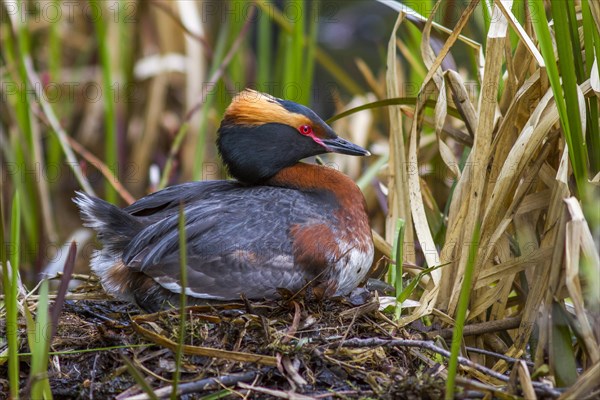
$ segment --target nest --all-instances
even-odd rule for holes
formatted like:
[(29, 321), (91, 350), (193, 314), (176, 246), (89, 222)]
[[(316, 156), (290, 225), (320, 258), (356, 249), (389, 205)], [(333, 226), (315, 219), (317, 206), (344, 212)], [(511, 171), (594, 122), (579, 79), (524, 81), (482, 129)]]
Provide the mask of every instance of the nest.
[[(382, 311), (377, 293), (360, 289), (348, 298), (330, 299), (318, 302), (301, 299), (261, 302), (244, 301), (237, 303), (186, 307), (183, 316), (178, 309), (143, 315), (134, 305), (103, 298), (101, 289), (95, 284), (81, 287), (80, 292), (69, 294), (52, 340), (49, 379), (53, 394), (62, 398), (94, 398), (141, 399), (150, 398), (146, 392), (150, 387), (158, 397), (168, 397), (173, 390), (173, 377), (178, 374), (177, 392), (195, 399), (217, 391), (220, 395), (241, 395), (250, 398), (361, 398), (438, 399), (444, 395), (447, 350), (430, 340), (432, 327), (415, 324), (401, 329)], [(510, 391), (509, 376), (488, 376), (505, 387), (495, 387), (481, 382), (488, 368), (463, 359), (463, 370), (480, 379), (461, 378), (459, 382), (463, 389), (461, 397), (469, 398)], [(542, 397), (557, 397), (552, 389), (536, 382), (536, 393)], [(25, 322), (21, 320), (22, 352), (26, 352)], [(25, 353), (22, 365), (23, 377), (28, 377)], [(22, 378), (23, 395), (28, 392), (28, 380)], [(7, 390), (9, 383), (0, 379), (0, 386)], [(0, 366), (1, 375), (6, 376), (5, 366)], [(512, 389), (516, 394), (520, 391), (515, 384)], [(0, 329), (4, 335), (5, 329), (3, 320)]]

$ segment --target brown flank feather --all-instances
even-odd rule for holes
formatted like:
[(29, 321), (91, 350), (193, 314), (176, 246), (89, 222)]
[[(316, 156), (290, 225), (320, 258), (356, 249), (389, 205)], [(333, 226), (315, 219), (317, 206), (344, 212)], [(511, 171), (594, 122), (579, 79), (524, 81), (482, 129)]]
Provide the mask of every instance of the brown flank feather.
[[(286, 187), (293, 187), (300, 190), (323, 189), (333, 192), (340, 205), (339, 210), (335, 213), (340, 221), (354, 220), (353, 231), (345, 231), (338, 239), (346, 241), (350, 241), (355, 232), (370, 232), (370, 228), (367, 216), (366, 202), (360, 190), (354, 181), (344, 174), (337, 171), (333, 168), (303, 163), (298, 163), (282, 170), (269, 180), (270, 185)], [(367, 252), (370, 246), (368, 240), (360, 243), (357, 247), (360, 251)], [(356, 218), (362, 214), (363, 218)]]
[(335, 260), (339, 259), (342, 255), (339, 250), (334, 234), (329, 227), (323, 224), (315, 224), (317, 225), (305, 226), (295, 225), (291, 227), (290, 232), (293, 239), (294, 262), (307, 270), (311, 270), (316, 276)]

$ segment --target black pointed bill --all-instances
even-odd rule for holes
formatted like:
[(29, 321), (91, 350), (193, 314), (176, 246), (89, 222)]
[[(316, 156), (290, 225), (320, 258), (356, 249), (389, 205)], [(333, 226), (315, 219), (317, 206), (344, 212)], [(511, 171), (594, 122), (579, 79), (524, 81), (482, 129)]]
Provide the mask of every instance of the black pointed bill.
[(332, 139), (322, 139), (322, 142), (328, 150), (328, 151), (343, 154), (349, 155), (364, 156), (369, 156), (370, 152), (363, 148), (355, 144), (340, 137), (337, 137)]

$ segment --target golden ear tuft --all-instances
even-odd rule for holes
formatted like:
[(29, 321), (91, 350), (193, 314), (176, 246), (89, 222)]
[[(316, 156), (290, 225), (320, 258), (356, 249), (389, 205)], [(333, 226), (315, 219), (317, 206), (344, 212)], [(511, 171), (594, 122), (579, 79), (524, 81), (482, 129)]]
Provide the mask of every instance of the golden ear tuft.
[(269, 123), (277, 123), (289, 125), (295, 128), (305, 124), (311, 125), (310, 119), (302, 114), (293, 113), (285, 109), (280, 103), (278, 99), (268, 94), (251, 89), (245, 89), (235, 96), (225, 112), (224, 120), (230, 123), (241, 125), (259, 126)]

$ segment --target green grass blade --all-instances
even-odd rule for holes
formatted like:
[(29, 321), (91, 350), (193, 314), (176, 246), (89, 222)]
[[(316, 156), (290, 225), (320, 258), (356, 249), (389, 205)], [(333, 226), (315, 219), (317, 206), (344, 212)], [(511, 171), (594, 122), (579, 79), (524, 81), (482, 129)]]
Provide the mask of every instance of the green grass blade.
[[(351, 93), (357, 95), (365, 92), (348, 73), (341, 67), (340, 67), (332, 57), (319, 47), (316, 47), (315, 52), (315, 57), (317, 61), (330, 75), (334, 77), (339, 84)], [(274, 7), (268, 2), (264, 0), (261, 0), (256, 3), (260, 10), (262, 15), (267, 15), (288, 34), (292, 33), (293, 27), (289, 20), (285, 17), (281, 11)], [(303, 42), (305, 46), (307, 42), (305, 38)]]
[[(62, 54), (62, 45), (60, 35), (60, 21), (55, 22), (50, 24), (49, 47), (50, 56), (49, 60), (50, 81), (58, 86), (60, 79), (60, 73)], [(60, 143), (56, 135), (51, 134), (48, 138), (47, 157), (47, 165), (53, 167), (54, 167), (60, 164), (62, 153)], [(60, 0), (53, 0), (53, 7), (60, 8)], [(61, 102), (55, 105), (63, 109), (64, 107)], [(56, 113), (62, 115), (61, 109)]]
[(458, 359), (460, 351), (461, 343), (463, 339), (463, 331), (465, 322), (467, 315), (472, 287), (473, 274), (480, 238), (480, 225), (478, 222), (475, 227), (469, 248), (468, 260), (465, 268), (463, 280), (459, 297), (456, 315), (456, 321), (453, 333), (451, 347), (451, 355), (448, 367), (448, 376), (446, 384), (445, 400), (450, 400), (454, 399), (456, 377), (458, 365)]
[(293, 26), (292, 43), (293, 55), (291, 58), (293, 72), (289, 83), (300, 89), (300, 95), (297, 101), (307, 105), (308, 92), (304, 92), (306, 86), (302, 79), (302, 72), (304, 67), (303, 62), (305, 61), (303, 56), (304, 42), (305, 11), (303, 5), (303, 0), (290, 0), (289, 6), (298, 11)]
[(364, 192), (371, 183), (376, 176), (384, 165), (388, 162), (389, 158), (389, 154), (384, 154), (378, 158), (375, 162), (371, 164), (361, 176), (357, 179), (356, 183), (359, 188)]
[[(244, 57), (246, 47), (243, 43), (227, 67), (228, 72), (231, 79), (237, 86), (241, 88), (246, 86), (246, 65)], [(229, 21), (229, 33), (228, 37), (230, 42), (227, 47), (231, 48), (236, 40), (236, 39), (240, 34), (243, 28), (245, 20), (244, 18), (234, 18)]]
[[(94, 25), (98, 42), (98, 48), (102, 73), (102, 83), (103, 99), (105, 111), (104, 115), (105, 133), (105, 163), (112, 173), (117, 177), (117, 144), (116, 133), (115, 106), (112, 95), (113, 91), (112, 86), (113, 82), (111, 68), (111, 58), (107, 34), (107, 21), (103, 18), (93, 18)], [(109, 202), (114, 204), (118, 201), (117, 192), (110, 182), (105, 182), (105, 199)], [(103, 2), (96, 0), (89, 0), (91, 5), (97, 10), (103, 10)]]
[(592, 171), (596, 172), (600, 171), (600, 120), (598, 99), (595, 97), (590, 97), (589, 99), (587, 127), (589, 132), (587, 141), (588, 153), (590, 160), (589, 160)]
[(52, 395), (47, 373), (49, 352), (51, 336), (51, 327), (49, 315), (48, 285), (48, 281), (44, 280), (41, 284), (39, 292), (39, 298), (37, 304), (37, 314), (34, 326), (34, 331), (32, 335), (29, 335), (29, 345), (32, 353), (31, 360), (30, 380), (31, 384), (31, 398), (36, 399), (51, 399)]
[[(415, 97), (399, 97), (397, 98), (390, 98), (367, 103), (361, 105), (344, 111), (326, 120), (326, 123), (330, 124), (337, 120), (364, 110), (385, 107), (395, 105), (415, 105), (417, 98)], [(448, 107), (448, 114), (461, 119), (459, 112), (454, 108)], [(436, 104), (435, 100), (431, 99), (426, 102), (425, 107), (433, 109)]]
[(210, 394), (206, 396), (201, 397), (200, 400), (216, 400), (224, 398), (230, 396), (235, 393), (234, 390), (230, 389), (224, 389)]
[[(206, 95), (206, 99), (201, 111), (199, 126), (199, 132), (196, 147), (196, 156), (194, 160), (193, 177), (194, 180), (200, 180), (202, 177), (202, 171), (204, 163), (204, 159), (206, 140), (206, 132), (208, 124), (208, 120), (209, 112), (215, 102), (217, 95), (216, 93), (221, 93), (219, 82), (215, 82), (215, 86), (216, 90), (207, 91)], [(219, 29), (217, 40), (209, 73), (209, 77), (213, 75), (222, 63), (226, 53), (228, 39), (229, 37), (229, 29)], [(168, 172), (166, 168), (163, 176), (164, 182), (161, 182), (161, 188), (166, 186), (167, 180), (170, 174), (170, 168)]]
[(408, 299), (423, 277), (428, 274), (446, 265), (450, 265), (447, 263), (445, 264), (438, 265), (427, 268), (420, 272), (417, 276), (410, 280), (410, 281), (404, 288), (397, 296), (397, 301), (402, 302)]
[(569, 33), (568, 39), (570, 40), (572, 52), (574, 56), (572, 60), (572, 64), (574, 68), (577, 79), (577, 83), (583, 83), (585, 75), (584, 68), (584, 64), (580, 54), (582, 54), (581, 49), (578, 30), (579, 22), (578, 24), (575, 8), (575, 3), (570, 1), (565, 2), (561, 2), (562, 11), (566, 12), (566, 18), (567, 24), (565, 28)]
[(570, 34), (566, 9), (563, 2), (553, 0), (551, 4), (554, 18), (555, 35), (559, 59), (560, 73), (558, 69), (548, 22), (544, 9), (543, 0), (529, 0), (531, 9), (537, 11), (537, 18), (532, 19), (533, 26), (539, 41), (541, 52), (546, 64), (546, 68), (558, 110), (561, 123), (568, 146), (570, 159), (580, 195), (585, 198), (587, 176), (585, 159), (587, 159), (581, 133), (581, 123), (579, 119), (579, 110), (576, 87), (576, 80), (573, 62), (573, 51), (571, 47)]
[[(168, 184), (169, 180), (173, 166), (174, 156), (176, 153), (175, 149), (179, 149), (185, 138), (187, 134), (190, 125), (187, 121), (181, 125), (175, 138), (173, 142), (171, 152), (168, 159), (166, 163), (160, 180), (157, 189), (160, 190), (164, 189)], [(204, 142), (199, 140), (197, 149), (198, 149), (203, 153), (198, 153), (197, 159), (201, 159), (200, 154), (203, 154), (204, 148), (203, 146)], [(202, 145), (199, 144), (202, 142)], [(197, 180), (196, 178), (193, 179)]]
[(271, 21), (263, 12), (259, 16), (258, 26), (257, 41), (257, 82), (261, 90), (265, 90), (267, 83), (272, 79), (272, 67), (273, 59), (272, 50), (273, 30)]
[[(490, 6), (494, 3), (491, 1), (487, 0), (483, 0), (480, 5), (482, 9), (483, 16), (484, 30), (484, 37), (487, 37), (487, 33), (488, 33), (491, 21), (491, 8)], [(482, 45), (485, 46), (485, 40)]]
[[(11, 234), (10, 238), (11, 242), (10, 263), (15, 270), (18, 271), (20, 260), (20, 244), (21, 222), (21, 212), (20, 210), (21, 206), (20, 195), (18, 191), (13, 196), (11, 222)], [(16, 296), (17, 274), (12, 274), (12, 284)]]
[(125, 364), (126, 368), (130, 374), (146, 395), (152, 400), (158, 400), (158, 398), (151, 387), (140, 372), (129, 358), (122, 356), (122, 359)]
[[(600, 118), (597, 97), (592, 96), (588, 98), (587, 111), (587, 130), (586, 141), (588, 149), (588, 155), (591, 170), (595, 173), (600, 170)], [(589, 1), (585, 0), (581, 2), (584, 45), (586, 52), (586, 62), (585, 66), (586, 72), (585, 77), (586, 79), (590, 77), (594, 60), (599, 58), (600, 50), (600, 40), (590, 8)], [(595, 57), (590, 56), (595, 53)]]
[[(21, 120), (23, 131), (25, 135), (29, 149), (30, 151), (33, 146), (33, 136), (31, 126), (30, 115), (31, 111), (29, 106), (30, 104), (30, 96), (26, 89), (23, 97), (21, 99), (25, 100), (20, 102), (21, 104), (19, 116)], [(23, 56), (30, 54), (30, 41), (28, 25), (27, 25), (26, 21), (19, 24), (17, 32), (17, 39), (19, 52)], [(19, 75), (23, 84), (26, 85), (27, 81), (27, 73), (23, 59), (21, 56), (21, 62), (18, 63), (19, 67)], [(24, 13), (20, 15), (26, 14), (26, 12), (22, 11), (22, 7), (26, 7), (25, 2), (23, 1), (18, 1), (19, 13)]]
[(188, 286), (187, 281), (187, 243), (185, 223), (184, 205), (181, 203), (179, 210), (179, 226), (178, 224), (179, 234), (180, 262), (180, 285), (182, 289), (180, 293), (179, 315), (180, 319), (179, 326), (179, 334), (177, 348), (175, 358), (175, 371), (173, 377), (173, 389), (171, 393), (171, 399), (177, 399), (177, 389), (180, 378), (180, 371), (183, 354), (183, 347), (185, 343), (186, 321), (186, 303), (187, 299), (185, 289)]
[[(398, 218), (396, 222), (395, 229), (394, 242), (391, 254), (391, 261), (388, 267), (388, 271), (387, 282), (395, 287), (395, 291), (397, 299), (402, 292), (402, 278), (403, 270), (402, 266), (403, 258), (404, 233), (405, 223), (404, 219)], [(397, 302), (394, 309), (395, 319), (397, 320), (400, 318), (402, 309), (401, 307), (401, 303)]]
[(303, 60), (304, 34), (304, 13), (302, 7), (302, 0), (287, 0), (285, 7), (290, 10), (294, 10), (294, 14), (289, 16), (288, 21), (291, 29), (280, 36), (280, 48), (284, 51), (282, 52), (283, 74), (283, 79), (278, 96), (290, 99), (302, 103), (303, 101), (303, 85), (300, 78), (301, 70), (301, 64)]
[[(6, 57), (6, 64), (17, 72), (19, 76), (13, 76), (6, 74), (8, 87), (16, 85), (15, 96), (8, 96), (14, 99), (12, 105), (16, 111), (16, 119), (19, 129), (11, 133), (11, 145), (6, 158), (12, 158), (17, 166), (22, 166), (29, 171), (34, 170), (34, 161), (30, 156), (33, 152), (33, 134), (31, 120), (32, 116), (30, 104), (32, 103), (31, 92), (27, 83), (27, 73), (24, 61), (24, 55), (30, 54), (30, 39), (26, 21), (22, 21), (16, 28), (17, 32), (16, 38), (10, 37), (2, 41), (6, 50), (1, 54)], [(26, 247), (39, 242), (40, 212), (34, 199), (38, 199), (35, 174), (24, 174), (13, 181), (18, 191), (24, 196), (21, 200), (24, 208), (30, 211), (22, 215), (24, 225), (24, 233), (27, 237)], [(17, 3), (19, 10), (24, 6), (23, 1)], [(27, 254), (31, 253), (28, 248)], [(18, 48), (14, 48), (16, 43)], [(23, 134), (20, 138), (19, 133)]]
[[(7, 249), (6, 245), (11, 243), (9, 236), (9, 241), (5, 241), (4, 228), (4, 207), (3, 196), (0, 196), (0, 261), (2, 264), (2, 273), (3, 289), (5, 297), (6, 317), (6, 331), (8, 350), (8, 363), (9, 389), (11, 398), (15, 399), (19, 399), (19, 390), (18, 327), (17, 322), (18, 318), (17, 301), (17, 287), (18, 265), (14, 264), (8, 262), (11, 250)], [(18, 210), (15, 210), (14, 203), (18, 201), (18, 197), (16, 193), (13, 200), (13, 209), (11, 227), (15, 224), (15, 213), (18, 220)]]
[(557, 303), (553, 303), (552, 308), (552, 348), (554, 363), (554, 375), (556, 378), (556, 382), (559, 387), (568, 387), (574, 384), (577, 379), (577, 368), (572, 341), (573, 336), (569, 326), (569, 322), (561, 305)]
[(405, 219), (399, 218), (396, 224), (396, 239), (394, 248), (392, 254), (395, 265), (396, 275), (393, 284), (395, 288), (395, 292), (397, 296), (396, 300), (395, 315), (396, 320), (400, 320), (402, 309), (402, 302), (398, 301), (399, 297), (403, 290), (403, 284), (402, 280), (403, 270), (403, 257), (404, 241)]
[[(295, 64), (296, 64), (294, 48), (294, 42), (292, 36), (288, 35), (281, 35), (281, 47), (284, 51), (283, 58), (283, 81), (279, 92), (276, 96), (283, 97), (288, 97), (296, 91), (291, 90), (298, 82), (295, 77), (296, 69)], [(285, 93), (289, 91), (289, 94)], [(297, 100), (296, 98), (291, 100)]]
[(305, 72), (303, 77), (301, 74), (301, 80), (305, 86), (303, 90), (304, 98), (302, 99), (305, 104), (310, 104), (310, 91), (313, 86), (315, 63), (315, 57), (317, 45), (317, 39), (319, 23), (318, 12), (320, 4), (320, 0), (315, 0), (311, 2), (311, 11), (308, 29), (309, 29), (306, 48), (306, 53), (303, 65), (303, 69)]
[[(551, 5), (554, 21), (555, 36), (559, 60), (560, 71), (566, 104), (567, 118), (566, 122), (569, 126), (567, 142), (569, 143), (569, 154), (580, 194), (585, 200), (587, 179), (587, 153), (583, 136), (577, 88), (578, 82), (576, 69), (578, 65), (582, 70), (579, 46), (579, 36), (572, 38), (569, 17), (570, 12), (576, 23), (574, 7), (572, 2), (557, 0), (552, 0)], [(577, 34), (577, 29), (575, 25), (575, 34)], [(576, 41), (576, 49), (573, 48)]]

